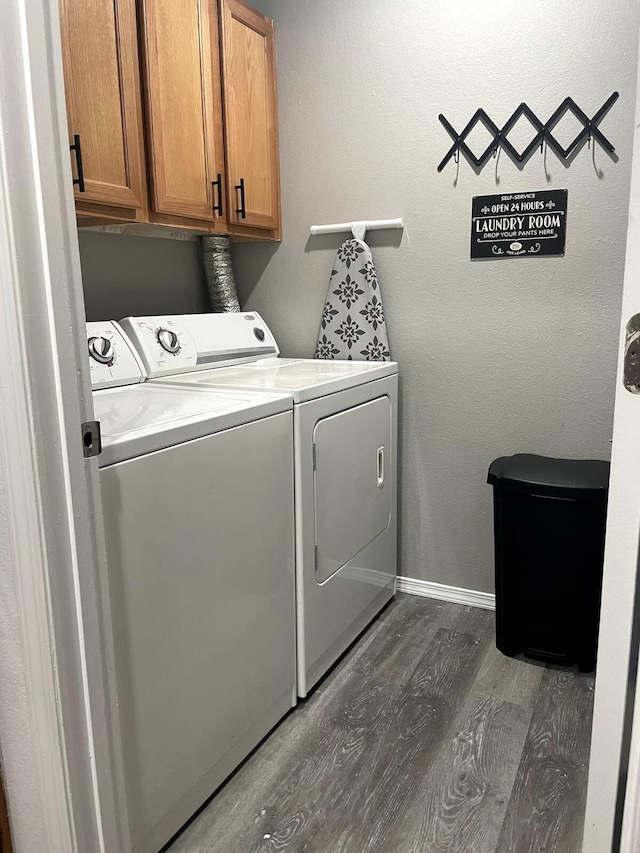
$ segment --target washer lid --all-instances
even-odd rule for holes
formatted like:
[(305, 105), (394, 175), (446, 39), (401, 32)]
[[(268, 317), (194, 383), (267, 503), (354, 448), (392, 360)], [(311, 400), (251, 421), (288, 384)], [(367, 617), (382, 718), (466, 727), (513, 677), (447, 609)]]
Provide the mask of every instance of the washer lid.
[(220, 389), (198, 389), (166, 385), (156, 382), (121, 388), (114, 388), (95, 391), (93, 396), (95, 415), (100, 422), (103, 450), (99, 458), (101, 467), (109, 465), (290, 410), (293, 403), (289, 395), (246, 390)]
[(261, 389), (267, 391), (278, 391), (290, 393), (297, 404), (364, 384), (386, 376), (397, 374), (397, 363), (278, 358), (269, 358), (248, 364), (233, 367), (212, 369), (199, 373), (184, 374), (174, 377), (175, 381), (191, 385)]

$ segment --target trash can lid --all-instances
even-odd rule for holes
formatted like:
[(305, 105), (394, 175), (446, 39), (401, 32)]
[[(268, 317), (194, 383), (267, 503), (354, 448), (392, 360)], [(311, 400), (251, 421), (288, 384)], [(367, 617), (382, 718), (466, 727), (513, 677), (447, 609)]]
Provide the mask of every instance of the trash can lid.
[(491, 464), (488, 474), (488, 482), (493, 485), (500, 483), (528, 492), (538, 488), (546, 494), (561, 494), (568, 491), (568, 496), (576, 498), (587, 493), (593, 498), (599, 494), (602, 500), (606, 499), (609, 477), (609, 463), (601, 460), (582, 460), (553, 458), (530, 454), (516, 454), (509, 457), (500, 457)]

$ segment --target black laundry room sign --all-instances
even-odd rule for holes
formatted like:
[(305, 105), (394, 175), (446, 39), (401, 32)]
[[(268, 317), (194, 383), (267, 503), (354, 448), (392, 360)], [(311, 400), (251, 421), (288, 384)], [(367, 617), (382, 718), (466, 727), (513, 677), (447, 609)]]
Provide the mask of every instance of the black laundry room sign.
[(471, 242), (471, 259), (475, 259), (563, 255), (565, 247), (567, 206), (568, 191), (564, 189), (481, 196), (474, 197), (472, 203)]

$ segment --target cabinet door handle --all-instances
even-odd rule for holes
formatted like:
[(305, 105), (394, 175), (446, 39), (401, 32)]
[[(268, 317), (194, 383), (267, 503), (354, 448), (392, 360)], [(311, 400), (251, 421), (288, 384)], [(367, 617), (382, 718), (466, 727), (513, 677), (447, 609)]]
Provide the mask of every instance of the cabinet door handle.
[[(212, 181), (213, 197), (213, 212), (217, 213), (221, 216), (223, 215), (222, 180), (222, 176), (218, 172), (216, 181)], [(216, 195), (216, 190), (217, 192), (218, 204), (215, 203)]]
[(240, 207), (236, 209), (236, 214), (239, 214), (242, 219), (246, 218), (245, 190), (245, 183), (244, 178), (241, 178), (239, 184), (235, 186), (235, 190), (240, 192)]
[(70, 151), (74, 151), (76, 159), (77, 178), (73, 178), (73, 185), (78, 187), (79, 192), (84, 193), (85, 191), (85, 187), (80, 137), (77, 133), (74, 136), (74, 142), (70, 147)]

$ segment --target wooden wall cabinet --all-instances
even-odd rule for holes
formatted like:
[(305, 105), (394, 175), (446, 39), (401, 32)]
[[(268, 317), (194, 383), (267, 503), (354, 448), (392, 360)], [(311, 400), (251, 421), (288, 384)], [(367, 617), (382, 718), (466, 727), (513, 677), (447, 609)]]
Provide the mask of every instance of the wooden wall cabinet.
[[(71, 144), (76, 133), (80, 136), (85, 191), (75, 190), (78, 216), (91, 216), (92, 225), (102, 220), (145, 222), (207, 232), (229, 233), (254, 239), (281, 239), (281, 224), (274, 30), (273, 22), (238, 0), (137, 0), (96, 0), (60, 0), (65, 75)], [(78, 161), (71, 164), (78, 179)]]
[(146, 177), (135, 0), (60, 0), (63, 58), (70, 140), (77, 136), (80, 144), (72, 153), (72, 167), (76, 180), (75, 193), (77, 214), (100, 215), (137, 221), (146, 221)]
[(198, 0), (142, 0), (141, 14), (144, 49), (143, 56), (147, 117), (151, 196), (151, 220), (161, 222), (168, 217), (212, 226), (217, 230), (226, 231), (226, 207), (223, 196), (224, 157), (217, 8), (215, 3)]
[(274, 29), (273, 22), (238, 0), (221, 0), (223, 81), (227, 159), (228, 196), (230, 200), (229, 221), (237, 231), (246, 226), (258, 229), (280, 230), (280, 184)]

